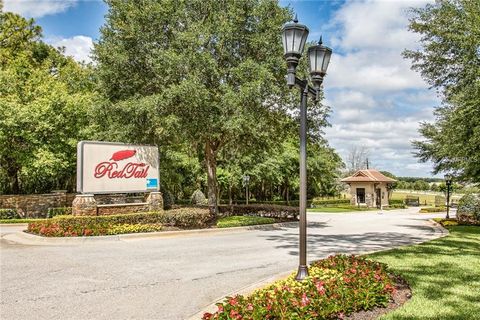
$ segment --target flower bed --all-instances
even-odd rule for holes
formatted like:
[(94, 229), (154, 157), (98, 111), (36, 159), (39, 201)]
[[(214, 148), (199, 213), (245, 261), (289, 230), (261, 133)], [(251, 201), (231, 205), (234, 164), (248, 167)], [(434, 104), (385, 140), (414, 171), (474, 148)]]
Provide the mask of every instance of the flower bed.
[(208, 209), (196, 208), (183, 208), (160, 212), (127, 214), (104, 216), (56, 216), (52, 218), (29, 223), (28, 228), (28, 232), (44, 236), (51, 237), (86, 236), (94, 236), (124, 233), (158, 231), (165, 227), (175, 227), (184, 229), (201, 228), (208, 226), (212, 219)]
[(300, 283), (294, 279), (295, 273), (283, 280), (278, 281), (262, 289), (256, 291), (248, 297), (238, 295), (234, 297), (228, 297), (221, 303), (217, 304), (219, 310), (213, 314), (205, 312), (203, 320), (218, 319), (333, 319), (341, 318), (353, 312), (387, 306), (390, 301), (395, 290), (395, 278), (388, 274), (386, 265), (360, 257), (354, 256), (337, 255), (313, 263), (309, 269), (309, 277)]

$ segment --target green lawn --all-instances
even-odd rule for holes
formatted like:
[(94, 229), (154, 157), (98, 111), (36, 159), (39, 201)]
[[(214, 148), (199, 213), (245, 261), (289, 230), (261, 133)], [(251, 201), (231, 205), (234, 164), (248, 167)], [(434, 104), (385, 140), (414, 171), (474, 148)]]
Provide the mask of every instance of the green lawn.
[(467, 320), (480, 319), (480, 227), (468, 226), (449, 227), (450, 235), (446, 237), (424, 243), (369, 255), (369, 257), (388, 264), (394, 272), (403, 276), (410, 283), (413, 293), (412, 299), (398, 309), (380, 318), (381, 319), (399, 319), (403, 320), (412, 319), (463, 319)]
[(220, 218), (217, 222), (217, 227), (220, 228), (236, 227), (245, 226), (267, 224), (275, 223), (276, 220), (273, 218), (262, 217), (250, 216), (232, 216), (228, 217)]

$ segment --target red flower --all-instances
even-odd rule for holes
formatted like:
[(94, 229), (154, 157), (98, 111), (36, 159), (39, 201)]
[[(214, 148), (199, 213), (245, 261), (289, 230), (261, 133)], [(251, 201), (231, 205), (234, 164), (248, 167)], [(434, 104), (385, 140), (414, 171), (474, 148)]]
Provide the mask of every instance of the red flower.
[(204, 314), (202, 318), (202, 320), (207, 320), (212, 319), (213, 315), (213, 314), (207, 312), (207, 313)]

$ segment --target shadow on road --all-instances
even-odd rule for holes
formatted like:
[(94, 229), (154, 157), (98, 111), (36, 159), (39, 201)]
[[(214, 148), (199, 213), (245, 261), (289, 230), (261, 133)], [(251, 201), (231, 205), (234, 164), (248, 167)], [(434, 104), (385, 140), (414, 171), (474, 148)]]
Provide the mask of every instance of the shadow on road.
[[(334, 235), (327, 235), (313, 234), (310, 232), (307, 237), (307, 246), (309, 254), (322, 255), (333, 253), (354, 253), (375, 251), (422, 242), (426, 238), (406, 233), (390, 232), (372, 232), (360, 234)], [(281, 235), (268, 235), (263, 237), (267, 240), (277, 242), (276, 248), (290, 249), (289, 254), (294, 256), (298, 256), (298, 233), (286, 233)]]

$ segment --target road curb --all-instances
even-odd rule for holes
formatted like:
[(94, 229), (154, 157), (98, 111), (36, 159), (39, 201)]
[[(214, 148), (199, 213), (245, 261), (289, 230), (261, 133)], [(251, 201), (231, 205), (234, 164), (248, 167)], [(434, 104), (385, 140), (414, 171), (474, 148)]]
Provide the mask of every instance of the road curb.
[(188, 230), (151, 232), (147, 233), (137, 233), (116, 235), (83, 237), (44, 237), (28, 233), (23, 231), (12, 233), (2, 236), (4, 240), (18, 244), (27, 245), (37, 245), (50, 246), (83, 244), (103, 242), (130, 241), (155, 238), (175, 237), (186, 236), (197, 236), (215, 234), (239, 232), (258, 230), (274, 230), (287, 227), (297, 227), (299, 222), (286, 222), (284, 223), (280, 223), (261, 225), (239, 227), (223, 228), (200, 229)]
[(260, 289), (278, 280), (284, 279), (290, 275), (294, 271), (288, 271), (271, 276), (258, 281), (252, 284), (250, 284), (221, 297), (214, 299), (215, 302), (209, 304), (203, 307), (202, 310), (188, 317), (186, 320), (197, 320), (202, 319), (205, 312), (213, 313), (217, 311), (217, 303), (223, 302), (226, 296), (230, 296), (232, 297), (236, 295), (247, 295), (251, 294), (254, 290)]
[(448, 229), (444, 228), (441, 224), (437, 222), (432, 219), (426, 220), (431, 223), (435, 231), (441, 233), (441, 237), (447, 236), (449, 233)]

